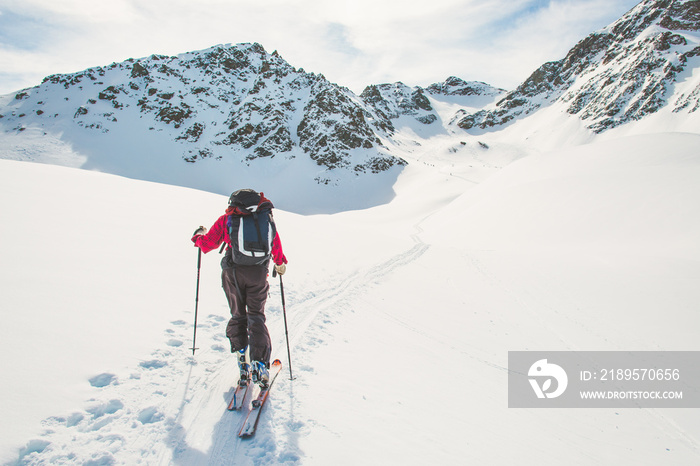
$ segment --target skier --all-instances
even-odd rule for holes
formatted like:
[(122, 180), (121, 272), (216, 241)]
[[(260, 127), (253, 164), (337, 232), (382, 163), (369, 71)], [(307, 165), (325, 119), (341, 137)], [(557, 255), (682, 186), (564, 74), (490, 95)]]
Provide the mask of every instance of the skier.
[[(247, 383), (249, 372), (253, 381), (264, 387), (268, 385), (271, 350), (271, 342), (264, 312), (269, 286), (267, 279), (270, 258), (272, 258), (276, 272), (282, 276), (285, 272), (287, 263), (271, 212), (272, 204), (263, 194), (249, 189), (243, 189), (232, 193), (226, 213), (218, 218), (209, 231), (201, 225), (194, 233), (191, 241), (205, 253), (218, 248), (223, 242), (227, 245), (225, 255), (221, 262), (222, 270), (222, 285), (230, 308), (231, 316), (226, 329), (226, 334), (230, 341), (232, 353), (237, 354), (241, 380), (241, 385)], [(246, 361), (246, 348), (249, 348), (250, 366)], [(252, 252), (247, 250), (252, 242), (256, 244)], [(244, 233), (250, 237), (244, 238)]]

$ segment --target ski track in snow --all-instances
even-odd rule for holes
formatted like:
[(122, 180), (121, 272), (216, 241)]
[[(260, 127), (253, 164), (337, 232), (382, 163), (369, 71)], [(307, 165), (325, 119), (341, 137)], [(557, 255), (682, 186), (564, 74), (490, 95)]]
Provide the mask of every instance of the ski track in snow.
[[(294, 395), (295, 389), (302, 392), (313, 382), (314, 366), (308, 362), (315, 352), (334, 339), (332, 328), (340, 323), (347, 312), (354, 312), (355, 298), (369, 287), (377, 285), (383, 278), (401, 267), (407, 266), (420, 257), (430, 248), (427, 244), (419, 243), (407, 250), (379, 264), (370, 267), (366, 270), (357, 271), (338, 281), (334, 281), (327, 289), (314, 291), (311, 297), (295, 302), (294, 294), (290, 294), (288, 301), (293, 306), (294, 312), (293, 322), (289, 321), (290, 344), (292, 349), (295, 379), (293, 383), (289, 383), (287, 360), (283, 358), (283, 372), (276, 383), (275, 391), (285, 393), (276, 397), (272, 396), (268, 403), (275, 407), (274, 421), (262, 417), (261, 422), (265, 429), (274, 427), (278, 444), (277, 448), (283, 450), (273, 464), (281, 464), (287, 462), (294, 464), (303, 457), (303, 453), (297, 449), (299, 441), (309, 430), (318, 426), (313, 419), (299, 419), (295, 417), (295, 405), (299, 402)], [(271, 335), (281, 335), (273, 343), (273, 347), (283, 348), (285, 344), (282, 323), (278, 320), (270, 325)]]

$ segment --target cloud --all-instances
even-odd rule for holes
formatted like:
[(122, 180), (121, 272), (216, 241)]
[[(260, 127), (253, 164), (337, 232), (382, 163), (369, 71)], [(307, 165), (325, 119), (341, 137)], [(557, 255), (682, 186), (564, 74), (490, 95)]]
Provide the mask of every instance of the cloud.
[(597, 0), (559, 1), (521, 1), (462, 2), (458, 5), (435, 7), (419, 15), (388, 18), (379, 24), (378, 19), (350, 25), (349, 37), (353, 37), (355, 45), (370, 62), (363, 74), (374, 79), (383, 77), (389, 81), (402, 79), (414, 84), (428, 84), (455, 75), (468, 79), (481, 80), (507, 88), (513, 88), (544, 62), (562, 58), (573, 45), (591, 32), (608, 24), (634, 5), (636, 0), (614, 2)]
[[(497, 34), (493, 30), (487, 31), (486, 35), (494, 38), (492, 45), (485, 50), (492, 52), (500, 51), (499, 58), (512, 66), (513, 70), (518, 70), (511, 75), (518, 78), (514, 80), (504, 75), (507, 87), (514, 87), (539, 66), (548, 61), (558, 60), (564, 57), (571, 47), (591, 33), (602, 28), (617, 19), (636, 4), (638, 0), (620, 0), (613, 2), (605, 0), (548, 1), (510, 22)], [(489, 56), (484, 54), (484, 58)]]
[(511, 89), (544, 62), (559, 59), (580, 39), (616, 19), (635, 4), (636, 0), (432, 0), (337, 0), (268, 0), (264, 3), (239, 0), (112, 0), (108, 2), (91, 0), (0, 0), (0, 70), (0, 94), (39, 83), (44, 76), (56, 73), (66, 73), (156, 53), (170, 55), (207, 48), (220, 43), (259, 42), (269, 51), (276, 50), (294, 66), (325, 75), (330, 80), (359, 92), (368, 84), (401, 80), (410, 85), (426, 85), (454, 75), (467, 79), (480, 80)]
[(358, 93), (367, 84), (401, 80), (410, 85), (442, 80), (464, 68), (459, 62), (470, 37), (478, 36), (479, 30), (498, 18), (505, 12), (515, 12), (533, 0), (480, 1), (381, 2), (362, 0), (355, 3), (351, 12), (341, 15), (335, 9), (333, 20), (342, 21), (345, 26), (345, 38), (359, 54), (355, 54), (352, 60), (320, 54), (317, 65), (312, 61), (314, 68), (319, 69), (330, 79), (350, 87)]
[(348, 29), (345, 25), (338, 23), (328, 23), (325, 39), (325, 43), (330, 50), (334, 50), (349, 57), (356, 57), (362, 53), (361, 51), (352, 44), (348, 37)]

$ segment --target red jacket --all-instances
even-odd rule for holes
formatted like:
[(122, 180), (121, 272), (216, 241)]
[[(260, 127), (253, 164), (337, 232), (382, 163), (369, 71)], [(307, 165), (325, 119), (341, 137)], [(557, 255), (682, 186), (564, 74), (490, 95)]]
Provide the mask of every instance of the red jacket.
[[(224, 241), (227, 245), (227, 250), (231, 248), (231, 245), (227, 227), (228, 214), (223, 214), (205, 234), (192, 236), (192, 240), (197, 247), (201, 248), (202, 252), (207, 253), (219, 247)], [(276, 265), (285, 264), (288, 262), (283, 252), (281, 243), (278, 234), (276, 234), (273, 243), (272, 251), (271, 251), (273, 260)]]

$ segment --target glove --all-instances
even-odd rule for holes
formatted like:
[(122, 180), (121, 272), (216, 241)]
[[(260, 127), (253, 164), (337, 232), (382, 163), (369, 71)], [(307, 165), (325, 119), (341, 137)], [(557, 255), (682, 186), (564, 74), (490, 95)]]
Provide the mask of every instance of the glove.
[(193, 236), (206, 234), (207, 232), (207, 228), (203, 226), (200, 226), (193, 234)]
[(281, 276), (282, 274), (283, 276), (286, 271), (286, 264), (281, 264), (279, 265), (275, 265), (275, 271)]

